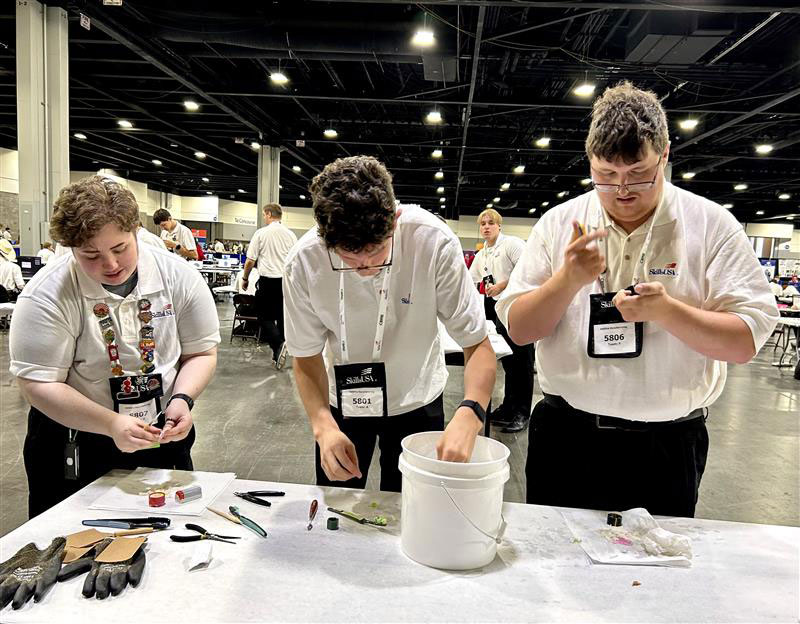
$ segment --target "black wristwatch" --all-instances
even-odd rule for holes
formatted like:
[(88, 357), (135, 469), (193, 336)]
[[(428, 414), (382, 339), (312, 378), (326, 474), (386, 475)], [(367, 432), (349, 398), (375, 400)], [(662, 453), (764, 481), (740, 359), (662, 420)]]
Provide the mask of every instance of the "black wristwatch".
[(171, 402), (176, 399), (180, 399), (184, 400), (187, 404), (190, 411), (192, 410), (194, 403), (193, 399), (189, 396), (185, 394), (180, 393), (176, 394), (173, 394), (169, 400), (167, 404), (167, 408)]
[(478, 402), (472, 400), (464, 399), (459, 405), (459, 407), (467, 407), (471, 409), (483, 424), (486, 422), (486, 412)]
[(177, 251), (181, 249), (182, 248), (180, 244), (176, 244), (175, 249)]

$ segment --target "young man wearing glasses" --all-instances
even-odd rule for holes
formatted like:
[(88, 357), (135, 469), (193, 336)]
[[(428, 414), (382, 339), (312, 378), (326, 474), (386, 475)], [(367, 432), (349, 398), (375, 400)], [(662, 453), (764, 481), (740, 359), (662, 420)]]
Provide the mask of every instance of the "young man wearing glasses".
[(471, 282), (457, 237), (436, 217), (416, 206), (397, 207), (389, 171), (373, 157), (357, 156), (337, 160), (327, 166), (311, 183), (316, 228), (305, 234), (287, 256), (283, 282), (286, 342), (294, 361), (295, 380), (316, 440), (316, 473), (319, 486), (345, 480), (350, 487), (363, 488), (377, 439), (380, 448), (381, 490), (400, 491), (401, 479), (398, 464), (401, 440), (411, 433), (444, 429), (443, 391), (448, 376), (438, 333), (437, 318), (465, 352), (464, 399), (437, 443), (437, 457), (449, 461), (467, 461), (484, 421), (495, 378), (495, 356), (488, 339), (482, 302)]
[(670, 184), (663, 175), (669, 154), (667, 117), (656, 95), (625, 82), (608, 90), (595, 102), (586, 147), (594, 189), (547, 212), (534, 226), (525, 251), (495, 309), (517, 344), (537, 341), (537, 369), (545, 398), (535, 406), (529, 431), (527, 502), (532, 503), (611, 510), (645, 507), (653, 514), (693, 516), (708, 452), (707, 409), (723, 392), (727, 362), (745, 363), (755, 356), (775, 327), (779, 314), (757, 259), (741, 225), (721, 206)]

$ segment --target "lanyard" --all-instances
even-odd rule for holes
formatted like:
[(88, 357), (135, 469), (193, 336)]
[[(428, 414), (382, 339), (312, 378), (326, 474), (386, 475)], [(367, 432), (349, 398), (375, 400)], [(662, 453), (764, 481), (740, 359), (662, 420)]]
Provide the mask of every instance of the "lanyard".
[[(148, 299), (143, 298), (136, 303), (139, 311), (138, 317), (141, 322), (139, 348), (141, 359), (143, 363), (139, 370), (146, 375), (155, 370), (154, 359), (155, 348), (154, 329), (150, 324), (152, 320), (151, 303)], [(116, 377), (122, 376), (124, 372), (119, 357), (119, 351), (116, 342), (116, 333), (113, 328), (113, 322), (110, 315), (110, 307), (104, 303), (99, 303), (93, 306), (93, 313), (98, 319), (101, 334), (106, 345), (107, 352), (111, 366), (111, 373)]]
[[(373, 345), (372, 360), (374, 363), (380, 361), (385, 325), (386, 314), (388, 306), (388, 290), (391, 266), (388, 266), (383, 281), (382, 288), (380, 292), (376, 332)], [(347, 346), (344, 283), (344, 272), (340, 272), (339, 301), (340, 343), (343, 363), (349, 363), (349, 355)]]
[[(656, 220), (656, 216), (660, 207), (664, 200), (663, 194), (656, 209), (651, 217), (651, 221), (637, 262), (634, 267), (631, 279), (631, 284), (635, 285), (639, 283), (641, 279), (636, 275), (641, 271), (644, 278), (644, 266), (651, 242), (654, 225)], [(607, 229), (604, 212), (596, 195), (596, 190), (593, 198), (593, 202), (596, 215), (595, 221), (599, 230), (601, 224), (604, 229)], [(606, 293), (606, 272), (604, 271), (598, 278), (603, 293)], [(608, 264), (608, 236), (604, 238), (606, 265)]]

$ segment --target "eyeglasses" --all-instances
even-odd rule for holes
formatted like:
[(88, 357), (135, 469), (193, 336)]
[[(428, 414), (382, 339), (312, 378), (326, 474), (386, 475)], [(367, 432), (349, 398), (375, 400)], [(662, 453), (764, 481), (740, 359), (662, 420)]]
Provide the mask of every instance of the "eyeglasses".
[(353, 272), (365, 270), (381, 269), (392, 266), (393, 258), (394, 246), (393, 235), (390, 242), (391, 248), (390, 255), (387, 262), (385, 262), (379, 265), (374, 265), (355, 267), (334, 267), (330, 250), (328, 250), (329, 261), (332, 270), (336, 272)]
[(658, 173), (658, 168), (663, 157), (661, 155), (656, 165), (656, 171), (652, 180), (651, 181), (626, 184), (599, 184), (592, 180), (593, 187), (599, 192), (606, 193), (619, 193), (624, 187), (626, 191), (631, 193), (642, 192), (649, 190), (655, 185)]

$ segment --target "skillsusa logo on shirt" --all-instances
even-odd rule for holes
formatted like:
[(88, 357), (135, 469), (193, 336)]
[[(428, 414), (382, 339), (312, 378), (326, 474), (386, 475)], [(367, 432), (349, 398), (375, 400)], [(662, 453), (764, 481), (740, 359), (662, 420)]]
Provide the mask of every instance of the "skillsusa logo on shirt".
[(175, 316), (174, 310), (172, 304), (168, 302), (161, 311), (157, 311), (153, 312), (153, 318), (162, 318), (170, 316)]
[(677, 269), (677, 262), (667, 263), (664, 268), (652, 268), (648, 271), (650, 276), (664, 276), (677, 277), (678, 274)]

